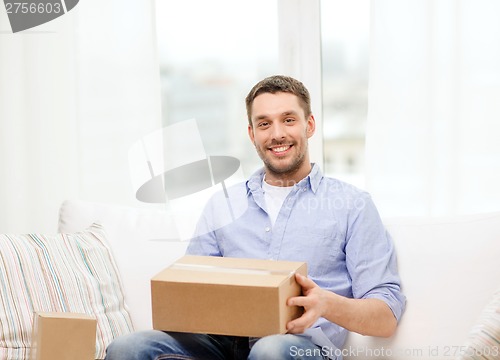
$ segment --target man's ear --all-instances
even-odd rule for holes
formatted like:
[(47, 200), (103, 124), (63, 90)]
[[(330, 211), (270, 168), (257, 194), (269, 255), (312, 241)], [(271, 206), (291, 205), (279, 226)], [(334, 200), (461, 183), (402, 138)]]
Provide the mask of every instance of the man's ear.
[(253, 145), (254, 144), (255, 144), (254, 138), (254, 134), (253, 127), (250, 125), (248, 125), (248, 134), (250, 139)]
[(307, 124), (306, 133), (308, 138), (310, 138), (315, 132), (315, 120), (313, 115), (311, 113), (307, 119)]

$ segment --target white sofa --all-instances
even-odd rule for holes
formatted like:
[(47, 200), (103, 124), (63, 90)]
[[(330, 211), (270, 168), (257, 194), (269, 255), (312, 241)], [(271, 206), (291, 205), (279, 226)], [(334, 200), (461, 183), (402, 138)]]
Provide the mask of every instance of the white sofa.
[[(343, 353), (345, 359), (445, 359), (456, 358), (483, 309), (500, 285), (500, 212), (449, 218), (403, 218), (385, 219), (385, 223), (395, 242), (404, 291), (408, 298), (407, 308), (395, 336), (385, 339), (350, 334)], [(60, 208), (59, 232), (79, 232), (94, 222), (101, 222), (106, 232), (124, 284), (125, 298), (136, 330), (151, 328), (150, 278), (184, 253), (187, 243), (169, 240), (170, 224), (163, 210), (139, 209), (78, 201), (65, 201)]]

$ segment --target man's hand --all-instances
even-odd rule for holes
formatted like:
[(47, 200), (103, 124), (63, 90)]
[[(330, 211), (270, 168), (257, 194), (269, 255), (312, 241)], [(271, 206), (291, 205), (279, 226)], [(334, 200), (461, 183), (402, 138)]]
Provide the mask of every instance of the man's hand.
[(287, 300), (287, 305), (292, 306), (302, 306), (304, 309), (304, 314), (300, 317), (288, 323), (287, 326), (288, 333), (297, 334), (302, 333), (316, 322), (318, 318), (322, 317), (349, 330), (365, 335), (384, 337), (388, 337), (393, 335), (396, 329), (397, 321), (389, 307), (384, 301), (375, 298), (359, 299), (353, 299), (344, 297), (332, 292), (322, 289), (311, 280), (301, 274), (295, 274), (296, 281), (302, 288), (303, 296), (293, 297)]
[(289, 306), (300, 306), (304, 308), (304, 312), (301, 317), (291, 321), (287, 325), (288, 333), (297, 334), (302, 333), (314, 324), (318, 318), (323, 316), (326, 312), (327, 302), (327, 298), (326, 291), (322, 289), (310, 279), (297, 273), (295, 275), (297, 283), (302, 287), (303, 296), (293, 297), (288, 299), (287, 304)]

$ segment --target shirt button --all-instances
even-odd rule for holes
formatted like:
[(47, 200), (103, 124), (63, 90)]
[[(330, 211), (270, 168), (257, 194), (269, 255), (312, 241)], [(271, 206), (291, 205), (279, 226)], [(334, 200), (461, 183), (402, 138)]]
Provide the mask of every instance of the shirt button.
[(265, 227), (265, 231), (268, 232), (270, 231), (270, 227)]

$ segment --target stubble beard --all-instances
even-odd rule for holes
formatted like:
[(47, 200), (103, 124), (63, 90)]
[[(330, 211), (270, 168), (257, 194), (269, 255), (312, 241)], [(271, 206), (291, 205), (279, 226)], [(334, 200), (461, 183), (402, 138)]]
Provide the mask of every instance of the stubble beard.
[[(279, 163), (280, 159), (274, 162), (268, 157), (264, 153), (268, 151), (266, 146), (264, 151), (258, 147), (257, 150), (259, 156), (263, 162), (265, 167), (268, 172), (278, 178), (284, 178), (293, 176), (301, 167), (304, 163), (306, 156), (308, 145), (306, 141), (305, 143), (303, 151), (298, 153), (292, 160), (290, 164), (284, 167), (276, 166), (275, 163)], [(292, 144), (294, 148), (297, 144)]]

